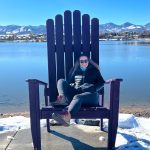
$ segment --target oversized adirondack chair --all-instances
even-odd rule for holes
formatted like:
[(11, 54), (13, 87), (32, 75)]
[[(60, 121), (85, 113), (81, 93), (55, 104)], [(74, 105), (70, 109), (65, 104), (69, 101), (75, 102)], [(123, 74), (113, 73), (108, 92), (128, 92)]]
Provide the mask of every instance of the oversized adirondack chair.
[[(73, 14), (69, 11), (64, 11), (64, 18), (60, 15), (55, 16), (55, 24), (52, 19), (48, 19), (46, 24), (47, 28), (47, 38), (48, 60), (48, 70), (49, 84), (36, 79), (31, 79), (27, 80), (29, 87), (30, 112), (31, 124), (31, 130), (34, 148), (37, 150), (41, 150), (41, 142), (40, 119), (47, 119), (47, 129), (49, 133), (50, 131), (49, 119), (51, 119), (54, 112), (59, 113), (62, 111), (62, 107), (56, 107), (51, 105), (51, 102), (55, 101), (58, 94), (56, 84), (58, 79), (62, 78), (66, 78), (66, 76), (76, 60), (80, 56), (81, 52), (87, 55), (99, 65), (99, 20), (95, 18), (90, 20), (89, 15), (85, 14), (81, 16), (80, 11), (77, 10), (73, 12)], [(110, 84), (110, 104), (109, 108), (104, 107), (104, 89), (99, 90), (100, 96), (100, 105), (97, 107), (82, 107), (78, 113), (71, 118), (102, 118), (100, 119), (106, 118), (109, 120), (108, 133), (108, 149), (113, 149), (115, 145), (116, 136), (118, 124), (119, 95), (120, 87), (120, 83), (123, 79), (114, 79), (106, 81), (106, 83)], [(45, 106), (40, 108), (39, 89), (39, 85), (44, 85)]]

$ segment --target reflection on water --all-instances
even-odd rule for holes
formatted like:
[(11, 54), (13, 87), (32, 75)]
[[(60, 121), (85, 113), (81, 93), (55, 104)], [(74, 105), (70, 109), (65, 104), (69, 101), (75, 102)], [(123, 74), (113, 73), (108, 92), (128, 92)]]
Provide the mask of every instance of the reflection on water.
[(123, 44), (132, 45), (136, 45), (134, 46), (139, 45), (150, 46), (150, 40), (146, 40), (148, 41), (124, 41)]
[[(28, 110), (28, 91), (27, 84), (24, 80), (31, 78), (35, 78), (48, 82), (47, 67), (46, 43), (0, 43), (0, 67), (1, 71), (0, 76), (0, 112), (17, 111), (21, 111)], [(150, 88), (148, 83), (150, 75), (149, 67), (150, 65), (150, 46), (140, 45), (124, 44), (125, 41), (100, 41), (100, 68), (104, 79), (114, 78), (117, 77), (125, 79), (121, 84), (121, 98), (120, 105), (145, 105), (150, 106), (150, 93), (149, 95)], [(43, 99), (42, 95), (41, 97), (42, 101)], [(105, 99), (108, 99), (107, 95)]]

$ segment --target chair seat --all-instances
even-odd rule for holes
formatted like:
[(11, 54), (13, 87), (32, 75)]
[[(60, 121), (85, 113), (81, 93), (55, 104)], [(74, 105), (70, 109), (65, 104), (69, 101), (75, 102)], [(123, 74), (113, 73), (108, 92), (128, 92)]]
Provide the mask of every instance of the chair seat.
[[(105, 118), (109, 118), (109, 109), (108, 109), (104, 107), (81, 107), (80, 111), (75, 115), (72, 115), (72, 118), (96, 118), (94, 117), (101, 118), (99, 117)], [(45, 106), (41, 108), (41, 119), (52, 118), (52, 116), (51, 118), (52, 113), (61, 113), (61, 112), (63, 108), (66, 109), (67, 111), (67, 107), (65, 108), (65, 106), (56, 106), (58, 107), (50, 106)]]

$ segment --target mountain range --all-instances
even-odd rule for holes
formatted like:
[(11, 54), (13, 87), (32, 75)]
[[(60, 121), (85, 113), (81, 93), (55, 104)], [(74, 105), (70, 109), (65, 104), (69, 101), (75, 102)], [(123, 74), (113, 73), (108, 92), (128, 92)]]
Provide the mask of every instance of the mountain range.
[[(100, 33), (109, 33), (114, 32), (118, 33), (119, 32), (139, 32), (150, 31), (150, 23), (148, 23), (145, 25), (136, 25), (129, 22), (127, 22), (121, 25), (119, 25), (112, 23), (101, 24), (100, 27)], [(10, 25), (6, 25), (8, 26), (0, 26), (0, 35), (9, 34), (46, 34), (46, 29), (45, 25), (33, 26), (29, 25), (29, 26)]]

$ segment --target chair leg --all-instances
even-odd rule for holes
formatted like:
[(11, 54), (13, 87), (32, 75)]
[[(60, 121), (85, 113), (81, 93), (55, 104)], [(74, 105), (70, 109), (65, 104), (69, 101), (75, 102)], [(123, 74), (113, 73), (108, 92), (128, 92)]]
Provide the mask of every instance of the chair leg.
[(50, 126), (49, 119), (46, 119), (47, 127), (47, 132), (50, 132), (51, 131)]
[(40, 113), (39, 92), (39, 86), (36, 81), (37, 80), (31, 80), (33, 81), (29, 81), (29, 93), (30, 109), (30, 117), (31, 131), (33, 142), (34, 150), (41, 150), (41, 138), (40, 123)]
[(40, 119), (32, 118), (31, 119), (31, 130), (33, 142), (34, 150), (41, 150), (41, 138), (40, 123)]
[(115, 148), (115, 144), (117, 132), (118, 122), (119, 104), (119, 97), (120, 81), (118, 80), (111, 82), (110, 89), (110, 111), (111, 109), (110, 114), (109, 120), (108, 135), (108, 147), (109, 149), (113, 149)]
[(117, 122), (116, 122), (111, 119), (109, 119), (108, 135), (108, 149), (110, 150), (115, 149), (115, 144), (117, 132)]
[(103, 124), (103, 119), (102, 117), (100, 122), (101, 130), (102, 131), (104, 131)]

